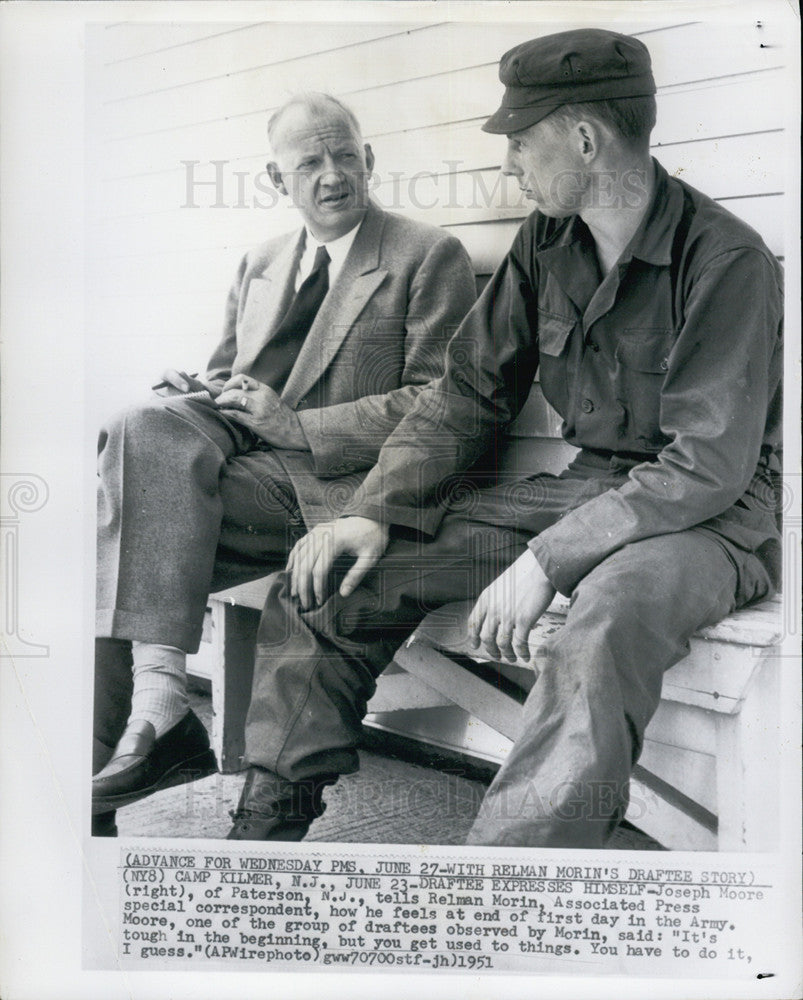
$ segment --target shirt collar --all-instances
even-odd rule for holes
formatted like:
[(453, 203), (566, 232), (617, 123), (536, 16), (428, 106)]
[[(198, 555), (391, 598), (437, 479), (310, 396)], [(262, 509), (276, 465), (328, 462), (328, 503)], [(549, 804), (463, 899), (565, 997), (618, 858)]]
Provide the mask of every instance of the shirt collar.
[(353, 229), (336, 239), (323, 244), (316, 240), (309, 230), (305, 228), (305, 248), (300, 259), (297, 278), (297, 286), (308, 276), (312, 268), (316, 252), (319, 246), (325, 245), (330, 259), (328, 269), (330, 286), (333, 284), (344, 264), (349, 251), (362, 224), (362, 219)]
[(650, 204), (639, 226), (622, 256), (623, 261), (632, 257), (653, 265), (666, 266), (671, 263), (671, 253), (675, 232), (683, 211), (683, 193), (680, 184), (670, 178), (666, 170), (653, 158), (655, 177), (654, 188)]
[[(655, 183), (650, 203), (636, 231), (622, 255), (623, 261), (633, 257), (654, 265), (668, 265), (671, 261), (671, 252), (675, 231), (683, 211), (683, 193), (679, 183), (671, 179), (659, 162), (653, 159), (655, 174)], [(539, 254), (577, 244), (593, 246), (593, 239), (581, 217), (573, 216), (555, 230), (547, 240), (537, 247)]]

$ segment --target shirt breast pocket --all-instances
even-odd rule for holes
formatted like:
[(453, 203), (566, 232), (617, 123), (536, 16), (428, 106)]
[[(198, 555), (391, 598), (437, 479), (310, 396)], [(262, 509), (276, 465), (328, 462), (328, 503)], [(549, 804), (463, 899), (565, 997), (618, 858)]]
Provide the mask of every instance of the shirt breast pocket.
[(660, 412), (662, 391), (670, 366), (670, 354), (675, 341), (674, 330), (662, 328), (627, 328), (619, 334), (615, 351), (615, 382), (617, 401), (626, 413), (626, 433), (640, 448), (648, 450), (659, 450), (669, 441), (660, 429)]
[(564, 351), (570, 334), (576, 322), (573, 318), (562, 317), (546, 311), (539, 308), (538, 313), (538, 340), (540, 352), (551, 357), (559, 357)]

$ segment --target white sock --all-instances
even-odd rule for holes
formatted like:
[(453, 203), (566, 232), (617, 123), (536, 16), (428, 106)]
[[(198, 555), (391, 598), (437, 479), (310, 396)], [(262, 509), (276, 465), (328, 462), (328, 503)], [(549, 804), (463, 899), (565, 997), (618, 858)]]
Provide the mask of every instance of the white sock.
[(147, 720), (154, 725), (157, 739), (175, 725), (189, 710), (186, 680), (186, 654), (183, 650), (170, 646), (134, 641), (132, 645), (133, 661), (133, 683), (132, 708), (129, 720)]

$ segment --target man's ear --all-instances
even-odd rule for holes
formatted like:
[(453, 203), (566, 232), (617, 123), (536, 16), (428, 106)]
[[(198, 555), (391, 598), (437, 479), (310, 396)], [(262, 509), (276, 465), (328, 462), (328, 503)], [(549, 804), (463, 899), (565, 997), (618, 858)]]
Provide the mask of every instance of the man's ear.
[(598, 129), (594, 123), (586, 121), (579, 121), (575, 127), (575, 133), (578, 150), (581, 156), (586, 163), (592, 162), (596, 157), (599, 151), (600, 133)]
[(283, 180), (281, 171), (279, 170), (278, 166), (274, 161), (270, 161), (266, 165), (267, 172), (274, 187), (283, 195), (289, 195)]
[(369, 174), (373, 171), (375, 163), (375, 158), (370, 144), (366, 143), (364, 145), (365, 158), (368, 172)]

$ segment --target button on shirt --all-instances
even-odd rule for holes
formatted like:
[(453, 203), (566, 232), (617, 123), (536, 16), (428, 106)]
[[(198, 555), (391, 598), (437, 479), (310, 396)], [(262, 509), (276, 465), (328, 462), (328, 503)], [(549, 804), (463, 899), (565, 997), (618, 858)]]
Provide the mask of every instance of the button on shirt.
[(422, 391), (414, 408), (393, 432), (349, 512), (435, 532), (446, 510), (437, 483), (474, 462), (524, 404), (537, 370), (545, 397), (563, 418), (562, 433), (567, 441), (630, 469), (623, 483), (569, 512), (529, 544), (552, 583), (565, 594), (605, 557), (630, 542), (706, 523), (741, 546), (755, 550), (777, 535), (770, 498), (770, 473), (778, 468), (774, 455), (780, 443), (783, 297), (780, 266), (754, 231), (709, 198), (671, 177), (655, 162), (655, 191), (643, 221), (615, 268), (601, 281), (593, 237), (579, 216), (554, 221), (534, 212), (521, 226), (511, 250), (450, 343), (445, 377)]

